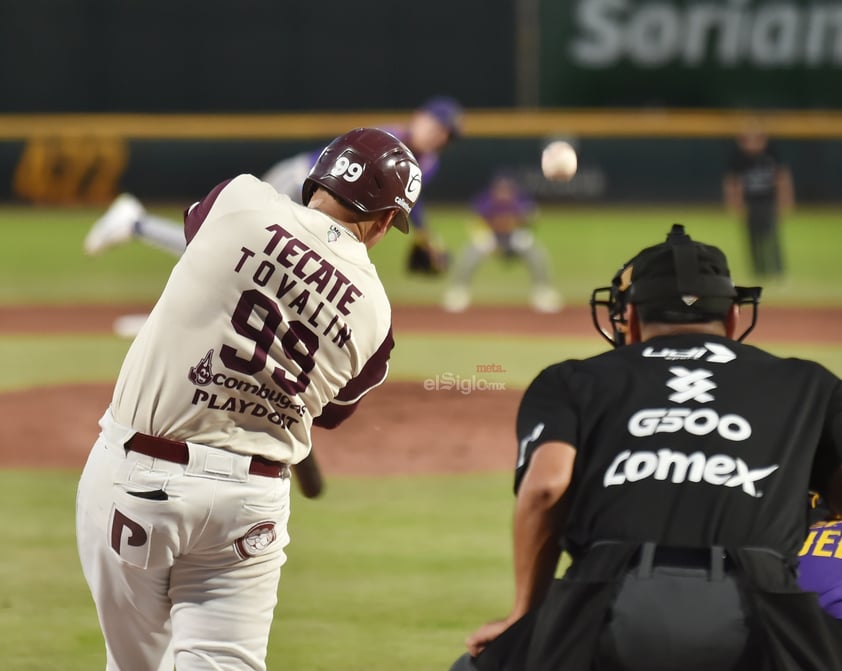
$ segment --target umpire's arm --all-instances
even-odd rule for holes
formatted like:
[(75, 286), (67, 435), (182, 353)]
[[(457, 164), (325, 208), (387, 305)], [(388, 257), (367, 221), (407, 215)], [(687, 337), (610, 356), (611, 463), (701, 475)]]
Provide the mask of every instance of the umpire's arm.
[(514, 546), (515, 600), (512, 614), (519, 618), (542, 599), (554, 577), (561, 550), (560, 540), (564, 521), (564, 496), (570, 484), (576, 452), (572, 445), (562, 442), (547, 442), (534, 452), (520, 486), (516, 501), (514, 519)]
[(565, 495), (570, 484), (576, 452), (573, 446), (566, 442), (550, 441), (535, 449), (519, 484), (514, 516), (514, 549), (515, 599), (511, 612), (506, 618), (485, 624), (467, 638), (466, 645), (471, 655), (475, 657), (491, 642), (539, 603), (547, 591), (554, 577), (561, 550), (560, 539), (565, 517)]

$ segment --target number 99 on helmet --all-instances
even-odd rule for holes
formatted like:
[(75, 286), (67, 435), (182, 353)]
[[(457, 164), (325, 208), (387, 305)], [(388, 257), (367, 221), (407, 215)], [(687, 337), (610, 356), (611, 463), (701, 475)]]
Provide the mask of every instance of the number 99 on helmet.
[(422, 181), (421, 169), (415, 156), (398, 138), (385, 130), (373, 128), (357, 128), (333, 140), (322, 152), (304, 182), (302, 190), (302, 202), (306, 205), (319, 185), (324, 188), (349, 207), (365, 213), (373, 213), (397, 209), (393, 225), (404, 233), (409, 231), (408, 215), (420, 196)]

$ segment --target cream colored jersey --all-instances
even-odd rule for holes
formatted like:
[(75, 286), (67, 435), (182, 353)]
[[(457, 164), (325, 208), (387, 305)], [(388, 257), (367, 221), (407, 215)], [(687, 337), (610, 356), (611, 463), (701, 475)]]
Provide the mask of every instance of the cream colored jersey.
[(185, 214), (186, 251), (175, 267), (159, 300), (129, 350), (117, 380), (111, 409), (116, 421), (143, 433), (212, 446), (295, 464), (310, 452), (312, 422), (331, 428), (348, 416), (362, 396), (385, 379), (392, 345), (390, 304), (364, 244), (322, 212), (300, 206), (251, 175), (241, 175), (217, 187)]

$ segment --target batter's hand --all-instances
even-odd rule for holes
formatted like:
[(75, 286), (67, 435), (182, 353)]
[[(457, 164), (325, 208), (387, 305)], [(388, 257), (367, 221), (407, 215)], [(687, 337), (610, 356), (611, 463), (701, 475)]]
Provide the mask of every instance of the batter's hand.
[(314, 453), (311, 448), (310, 454), (302, 461), (292, 466), (292, 476), (297, 482), (300, 490), (303, 495), (308, 498), (316, 498), (322, 494), (324, 487), (324, 480), (322, 476), (321, 470)]

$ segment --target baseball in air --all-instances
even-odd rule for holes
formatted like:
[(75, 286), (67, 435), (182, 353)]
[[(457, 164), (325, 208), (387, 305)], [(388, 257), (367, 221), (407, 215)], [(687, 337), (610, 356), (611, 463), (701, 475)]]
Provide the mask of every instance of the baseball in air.
[(547, 145), (543, 151), (541, 161), (542, 171), (547, 180), (565, 182), (571, 180), (576, 173), (578, 165), (577, 153), (569, 143), (562, 141), (554, 141)]

